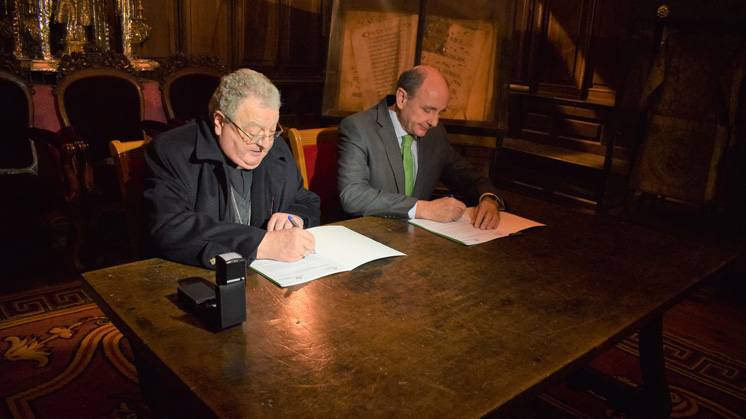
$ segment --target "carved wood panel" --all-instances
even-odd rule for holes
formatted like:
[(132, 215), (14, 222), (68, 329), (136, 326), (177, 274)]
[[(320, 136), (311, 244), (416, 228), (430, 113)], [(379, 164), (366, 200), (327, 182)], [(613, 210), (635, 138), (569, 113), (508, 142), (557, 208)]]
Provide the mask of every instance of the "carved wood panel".
[(138, 56), (153, 58), (164, 58), (179, 52), (190, 54), (206, 54), (219, 57), (226, 64), (232, 63), (231, 18), (233, 14), (234, 2), (227, 0), (217, 0), (208, 2), (197, 0), (142, 0), (146, 22), (152, 27), (149, 39), (138, 50)]
[[(547, 191), (598, 201), (603, 195), (604, 181), (600, 169), (616, 168), (626, 172), (631, 150), (616, 143), (613, 152), (609, 153), (608, 145), (617, 138), (614, 108), (619, 87), (619, 73), (623, 48), (626, 38), (630, 1), (588, 0), (518, 0), (513, 38), (512, 65), (508, 133), (504, 143), (508, 157), (503, 159), (505, 179)], [(556, 178), (566, 177), (567, 190), (558, 192)]]
[(603, 155), (605, 151), (605, 127), (609, 124), (617, 93), (620, 50), (626, 36), (629, 3), (598, 0), (520, 0), (516, 14), (512, 62), (510, 114), (510, 136), (584, 152)]
[(593, 0), (521, 0), (517, 6), (512, 59), (512, 81), (514, 90), (537, 92), (544, 95), (578, 98), (612, 106), (618, 83), (618, 59), (627, 28), (628, 2)]
[(237, 7), (234, 23), (233, 39), (236, 52), (236, 64), (281, 77), (296, 76), (294, 77), (321, 79), (325, 62), (327, 35), (327, 22), (330, 0), (276, 0), (270, 1), (242, 0)]

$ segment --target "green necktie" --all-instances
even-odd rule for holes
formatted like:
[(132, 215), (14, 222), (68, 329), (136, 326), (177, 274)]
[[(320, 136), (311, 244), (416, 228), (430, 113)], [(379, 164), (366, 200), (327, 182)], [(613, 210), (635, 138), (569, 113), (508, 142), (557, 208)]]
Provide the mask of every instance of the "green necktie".
[(411, 196), (413, 191), (413, 185), (414, 181), (413, 174), (414, 170), (413, 165), (413, 159), (411, 150), (411, 146), (413, 141), (413, 137), (407, 134), (402, 137), (402, 157), (405, 174), (405, 193), (407, 196)]

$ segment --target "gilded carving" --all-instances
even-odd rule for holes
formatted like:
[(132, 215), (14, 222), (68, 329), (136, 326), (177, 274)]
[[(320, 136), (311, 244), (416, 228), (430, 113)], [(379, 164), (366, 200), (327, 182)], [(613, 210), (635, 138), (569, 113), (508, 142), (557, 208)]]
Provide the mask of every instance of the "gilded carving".
[(73, 52), (82, 52), (87, 39), (85, 26), (92, 26), (91, 7), (91, 0), (58, 0), (57, 8), (55, 12), (55, 22), (61, 23), (65, 24), (65, 54), (69, 54)]
[[(8, 45), (12, 45), (13, 55), (33, 71), (56, 71), (60, 60), (63, 56), (75, 53), (84, 53), (90, 45), (102, 51), (122, 52), (130, 61), (137, 61), (138, 68), (145, 69), (152, 68), (158, 64), (145, 60), (136, 60), (134, 49), (148, 39), (151, 28), (145, 21), (141, 0), (4, 0), (0, 5), (0, 35)], [(118, 46), (112, 43), (112, 39), (122, 39)]]

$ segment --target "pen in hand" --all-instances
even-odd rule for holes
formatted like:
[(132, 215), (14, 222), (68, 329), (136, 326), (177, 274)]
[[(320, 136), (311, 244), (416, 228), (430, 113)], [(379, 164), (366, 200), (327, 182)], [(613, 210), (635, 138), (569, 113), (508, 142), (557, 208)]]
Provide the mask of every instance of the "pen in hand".
[[(292, 225), (297, 228), (301, 228), (300, 227), (294, 219), (289, 214), (288, 218)], [(315, 249), (313, 249), (309, 252), (312, 254), (316, 254)]]

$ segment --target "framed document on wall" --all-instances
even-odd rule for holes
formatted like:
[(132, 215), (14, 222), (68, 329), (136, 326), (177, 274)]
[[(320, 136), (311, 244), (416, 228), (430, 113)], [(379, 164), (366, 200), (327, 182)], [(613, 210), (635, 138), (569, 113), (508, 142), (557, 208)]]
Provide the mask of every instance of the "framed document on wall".
[(403, 70), (418, 64), (429, 64), (439, 69), (448, 80), (451, 98), (444, 118), (450, 121), (466, 121), (483, 122), (492, 127), (503, 129), (507, 122), (508, 63), (510, 38), (513, 28), (515, 1), (473, 0), (466, 2), (455, 2), (451, 0), (335, 0), (333, 6), (323, 107), (323, 115), (333, 117), (341, 117), (375, 106), (386, 94), (393, 94), (398, 76)]

